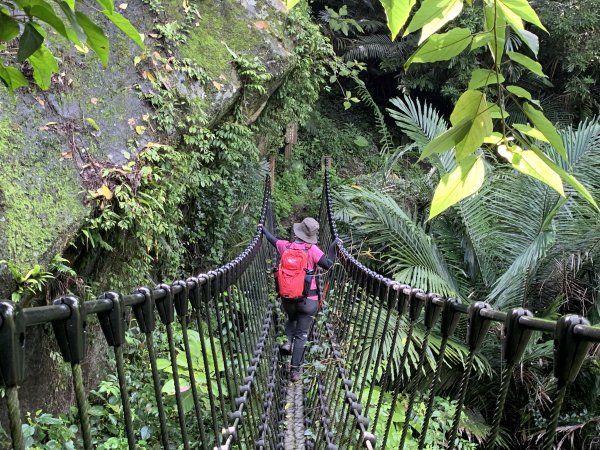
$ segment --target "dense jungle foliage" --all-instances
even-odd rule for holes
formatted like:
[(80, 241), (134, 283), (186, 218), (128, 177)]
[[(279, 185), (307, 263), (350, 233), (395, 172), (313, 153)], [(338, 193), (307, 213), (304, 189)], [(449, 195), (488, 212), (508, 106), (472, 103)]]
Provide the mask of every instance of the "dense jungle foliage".
[[(100, 284), (128, 288), (146, 281), (172, 278), (226, 259), (254, 228), (260, 190), (247, 190), (248, 184), (259, 185), (268, 168), (258, 162), (257, 134), (266, 136), (278, 164), (274, 201), (282, 235), (298, 217), (317, 214), (321, 185), (321, 157), (333, 156), (336, 216), (347, 243), (361, 262), (400, 282), (468, 302), (483, 299), (502, 311), (521, 305), (548, 319), (570, 312), (584, 315), (593, 323), (600, 323), (599, 290), (600, 216), (591, 199), (600, 199), (600, 0), (571, 0), (531, 2), (547, 32), (529, 20), (516, 20), (489, 55), (489, 41), (448, 58), (404, 67), (424, 45), (415, 33), (391, 37), (384, 2), (366, 0), (314, 1), (307, 5), (301, 2), (291, 9), (287, 31), (296, 41), (296, 66), (253, 125), (244, 123), (242, 100), (233, 115), (212, 129), (187, 100), (158, 82), (147, 100), (156, 111), (151, 123), (168, 134), (177, 129), (189, 151), (182, 151), (179, 143), (150, 147), (133, 161), (130, 169), (138, 178), (134, 189), (117, 170), (105, 174), (116, 200), (96, 195), (97, 212), (82, 231), (78, 247), (93, 250), (93, 261), (79, 253), (69, 261), (58, 256), (47, 272), (38, 267), (26, 275), (13, 270), (20, 286), (14, 298), (28, 301), (47, 289), (95, 292)], [(552, 337), (538, 332), (513, 375), (499, 446), (512, 449), (535, 448), (548, 420), (549, 397), (555, 388), (552, 370)], [(490, 128), (469, 151), (467, 173), (476, 168), (486, 174), (477, 187), (432, 214), (432, 202), (440, 185), (448, 184), (460, 163), (454, 148), (464, 144), (464, 134), (431, 152), (432, 145), (460, 124), (452, 110), (467, 92), (480, 92), (484, 102), (502, 105), (489, 120)], [(600, 352), (597, 347), (585, 362), (559, 419), (559, 449), (597, 448), (600, 434)], [(503, 364), (497, 339), (488, 338), (476, 361), (478, 380), (468, 394), (458, 448), (477, 448), (485, 439), (493, 413), (494, 391)], [(120, 404), (117, 380), (110, 376), (90, 393), (94, 438), (98, 449), (124, 449), (127, 442), (119, 426)], [(144, 422), (154, 392), (136, 363), (146, 352), (135, 326), (128, 334), (127, 376), (136, 393), (131, 399), (140, 448), (157, 448), (158, 433)], [(31, 449), (75, 448), (76, 410), (58, 416), (39, 411), (29, 415), (24, 429)], [(467, 351), (456, 341), (447, 355), (447, 389), (436, 398), (437, 420), (427, 448), (442, 448), (455, 406), (450, 399)], [(416, 5), (445, 5), (452, 20), (441, 21), (438, 29), (447, 34), (458, 28), (477, 34), (486, 22), (480, 1), (423, 1)], [(262, 90), (268, 75), (250, 54), (231, 57), (241, 73), (247, 93)], [(106, 279), (83, 283), (81, 276), (99, 260), (120, 252), (136, 255)], [(165, 364), (162, 369), (169, 421), (177, 436), (173, 381)], [(374, 380), (397, 429), (406, 421), (401, 401), (393, 412), (381, 379)], [(29, 82), (8, 65), (0, 67), (0, 76), (12, 90)], [(290, 159), (283, 156), (285, 128), (291, 121), (300, 126)], [(208, 81), (205, 71), (182, 58), (174, 63), (187, 76)], [(371, 326), (366, 334), (365, 348), (389, 344), (381, 329)], [(311, 348), (305, 376), (308, 380), (318, 368), (319, 348)], [(504, 154), (496, 132), (515, 129), (518, 137), (506, 141)], [(424, 410), (418, 402), (410, 422), (416, 435)], [(9, 15), (0, 10), (0, 17), (14, 30), (1, 41), (17, 36)], [(384, 348), (385, 359), (399, 360), (399, 349)], [(211, 380), (199, 366), (197, 378), (201, 387)], [(163, 32), (164, 42), (187, 37)], [(419, 346), (423, 335), (417, 330), (410, 345)], [(150, 1), (148, 8), (160, 8), (160, 1)], [(42, 47), (19, 59), (32, 58)], [(396, 320), (404, 321), (393, 311), (386, 311)], [(534, 154), (525, 166), (518, 162)], [(482, 115), (478, 108), (470, 123)], [(416, 447), (409, 434), (408, 448)], [(195, 343), (206, 337), (191, 336)]]

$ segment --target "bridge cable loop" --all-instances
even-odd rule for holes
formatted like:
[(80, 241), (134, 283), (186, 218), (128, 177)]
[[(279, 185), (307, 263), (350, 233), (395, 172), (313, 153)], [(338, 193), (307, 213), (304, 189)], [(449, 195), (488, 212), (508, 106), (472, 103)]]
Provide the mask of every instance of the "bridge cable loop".
[(0, 385), (6, 388), (6, 398), (12, 444), (15, 450), (25, 450), (24, 439), (21, 424), (20, 409), (18, 393), (18, 387), (25, 379), (25, 321), (20, 308), (9, 301), (1, 301), (0, 306)]
[(146, 287), (140, 287), (134, 293), (144, 296), (144, 302), (132, 306), (133, 312), (141, 332), (146, 334), (154, 332), (155, 326), (155, 318), (154, 314), (155, 304), (154, 292), (150, 289)]
[(507, 313), (502, 329), (502, 357), (506, 363), (502, 370), (500, 388), (497, 397), (495, 410), (491, 425), (490, 432), (487, 438), (487, 448), (493, 449), (496, 445), (496, 440), (499, 434), (501, 421), (510, 384), (511, 374), (515, 366), (521, 359), (531, 336), (534, 331), (521, 324), (520, 319), (523, 317), (533, 317), (532, 311), (522, 308), (515, 308)]
[(111, 302), (111, 309), (108, 311), (99, 312), (98, 317), (103, 333), (109, 346), (113, 348), (115, 356), (115, 361), (123, 409), (123, 413), (129, 450), (135, 450), (137, 447), (133, 427), (133, 421), (130, 404), (124, 367), (123, 352), (122, 346), (125, 342), (125, 327), (126, 320), (123, 299), (117, 292), (104, 292), (97, 300), (105, 300)]
[(581, 316), (575, 315), (565, 315), (558, 320), (555, 328), (554, 341), (554, 375), (557, 379), (557, 388), (550, 418), (548, 422), (544, 437), (542, 448), (544, 450), (551, 450), (554, 446), (555, 435), (561, 408), (566, 394), (567, 389), (575, 379), (592, 344), (576, 335), (574, 331), (577, 326), (589, 326), (589, 321)]
[(102, 331), (109, 346), (112, 347), (122, 346), (125, 342), (125, 330), (124, 325), (126, 321), (125, 318), (125, 310), (122, 297), (117, 292), (105, 292), (98, 297), (99, 300), (104, 300), (108, 301), (113, 305), (109, 311), (98, 312), (98, 317)]
[(479, 301), (469, 305), (468, 311), (468, 323), (466, 341), (469, 348), (469, 352), (466, 364), (465, 364), (459, 390), (459, 396), (448, 440), (448, 449), (453, 450), (456, 444), (456, 440), (459, 424), (470, 379), (473, 364), (476, 351), (481, 345), (488, 332), (491, 325), (492, 320), (484, 316), (480, 313), (486, 309), (492, 309), (488, 303)]
[(84, 306), (77, 297), (71, 296), (66, 296), (54, 300), (53, 304), (58, 306), (63, 305), (68, 306), (70, 313), (66, 319), (54, 321), (52, 325), (60, 350), (64, 360), (71, 363), (71, 367), (73, 379), (73, 383), (79, 414), (80, 423), (84, 447), (85, 450), (92, 450), (91, 430), (88, 413), (88, 405), (85, 390), (83, 384), (83, 378), (80, 364), (84, 360), (86, 353), (87, 324)]
[(13, 387), (22, 384), (25, 378), (25, 324), (24, 317), (21, 312), (21, 308), (9, 301), (2, 301), (0, 304), (0, 385), (6, 387)]

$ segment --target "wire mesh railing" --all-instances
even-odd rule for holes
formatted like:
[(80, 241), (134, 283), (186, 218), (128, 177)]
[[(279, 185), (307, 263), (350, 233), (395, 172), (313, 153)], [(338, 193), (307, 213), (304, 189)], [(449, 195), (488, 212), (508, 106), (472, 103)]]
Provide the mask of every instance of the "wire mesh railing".
[[(165, 412), (165, 372), (173, 383), (179, 435), (176, 440), (185, 448), (229, 448), (234, 440), (245, 443), (245, 447), (273, 448), (277, 438), (277, 430), (263, 424), (276, 423), (279, 409), (271, 406), (273, 394), (279, 392), (279, 381), (275, 338), (277, 315), (272, 302), (269, 264), (272, 257), (272, 251), (258, 230), (251, 242), (238, 257), (215, 270), (169, 284), (160, 284), (154, 288), (139, 288), (129, 295), (107, 292), (92, 301), (85, 301), (73, 296), (60, 297), (49, 306), (22, 309), (9, 301), (0, 301), (0, 386), (4, 387), (13, 450), (25, 450), (25, 444), (22, 428), (22, 413), (19, 402), (19, 387), (26, 377), (25, 357), (28, 329), (51, 323), (63, 360), (71, 366), (71, 379), (76, 398), (81, 444), (85, 450), (94, 448), (88, 400), (82, 369), (87, 350), (89, 322), (98, 319), (108, 347), (113, 349), (122, 406), (121, 428), (126, 436), (129, 449), (136, 449), (141, 438), (139, 429), (134, 429), (130, 401), (131, 389), (128, 385), (125, 371), (124, 354), (130, 311), (135, 317), (135, 322), (145, 339), (147, 371), (151, 372), (156, 414), (150, 413), (142, 420), (161, 435), (158, 440), (163, 449), (173, 448), (172, 426)], [(273, 226), (273, 217), (270, 204), (270, 182), (266, 181), (260, 221)], [(159, 372), (157, 353), (168, 354), (168, 369)], [(199, 393), (196, 377), (201, 371), (207, 379), (205, 392)], [(190, 389), (194, 408), (186, 413), (183, 396)], [(157, 336), (161, 336), (165, 348), (158, 348)], [(192, 331), (199, 339), (192, 341), (189, 335)], [(174, 326), (180, 334), (175, 336)]]
[[(447, 298), (399, 283), (378, 274), (357, 261), (339, 239), (333, 207), (327, 160), (320, 218), (322, 226), (321, 245), (325, 248), (333, 239), (337, 239), (337, 263), (323, 281), (326, 294), (323, 318), (314, 329), (314, 342), (328, 341), (319, 359), (329, 362), (322, 367), (309, 400), (312, 409), (321, 411), (321, 419), (314, 422), (317, 437), (312, 447), (319, 449), (382, 448), (407, 448), (407, 437), (414, 411), (417, 392), (416, 386), (426, 385), (424, 416), (420, 420), (418, 433), (411, 427), (411, 438), (418, 440), (418, 450), (427, 448), (427, 438), (434, 408), (434, 399), (442, 384), (444, 360), (457, 329), (467, 330), (462, 340), (467, 352), (463, 364), (455, 400), (456, 406), (450, 428), (445, 437), (444, 448), (455, 449), (466, 397), (473, 379), (476, 357), (494, 322), (501, 324), (503, 366), (499, 385), (493, 393), (496, 397), (493, 419), (483, 447), (496, 448), (512, 372), (520, 361), (534, 331), (553, 334), (554, 340), (554, 355), (553, 370), (557, 388), (552, 395), (552, 404), (540, 449), (549, 450), (554, 447), (558, 419), (568, 389), (575, 379), (593, 343), (600, 342), (600, 328), (592, 327), (584, 317), (568, 314), (555, 321), (536, 318), (528, 309), (516, 308), (507, 312), (495, 310), (490, 304), (483, 302), (464, 304), (457, 299)], [(393, 413), (402, 393), (404, 420), (399, 430), (393, 422)], [(366, 330), (375, 330), (387, 344), (370, 340)], [(399, 360), (394, 360), (389, 353), (395, 349), (399, 351)], [(391, 396), (384, 412), (383, 403), (384, 393)], [(435, 349), (430, 343), (435, 335)]]

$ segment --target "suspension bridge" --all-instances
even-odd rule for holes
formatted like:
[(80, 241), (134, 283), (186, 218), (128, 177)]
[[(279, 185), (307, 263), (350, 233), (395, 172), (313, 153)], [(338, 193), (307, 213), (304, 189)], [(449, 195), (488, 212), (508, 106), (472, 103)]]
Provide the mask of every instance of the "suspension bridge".
[[(78, 414), (81, 448), (93, 449), (88, 402), (81, 369), (85, 357), (89, 321), (98, 320), (108, 347), (112, 348), (122, 404), (122, 426), (130, 449), (138, 449), (139, 430), (134, 429), (124, 362), (127, 329), (131, 312), (146, 342), (147, 358), (144, 369), (152, 375), (157, 414), (143, 419), (155, 426), (164, 450), (173, 448), (165, 410), (164, 378), (159, 372), (157, 361), (158, 344), (157, 333), (166, 333), (166, 350), (170, 357), (180, 437), (184, 448), (226, 449), (368, 449), (405, 448), (418, 390), (409, 386), (424, 386), (425, 413), (417, 437), (419, 450), (427, 449), (435, 396), (443, 382), (444, 359), (452, 339), (461, 340), (468, 350), (456, 394), (452, 425), (445, 437), (445, 448), (454, 449), (461, 431), (460, 422), (469, 386), (473, 382), (475, 358), (485, 338), (496, 338), (495, 329), (501, 329), (503, 367), (499, 384), (491, 394), (497, 399), (490, 430), (482, 448), (495, 449), (513, 371), (519, 363), (534, 330), (553, 336), (555, 389), (546, 428), (536, 447), (545, 450), (554, 449), (559, 415), (569, 389), (593, 343), (600, 343), (600, 328), (592, 327), (585, 318), (569, 314), (556, 321), (543, 320), (522, 308), (499, 312), (483, 301), (466, 304), (390, 280), (362, 265), (338, 239), (336, 265), (319, 279), (324, 304), (312, 330), (309, 363), (314, 366), (309, 378), (293, 383), (289, 381), (287, 359), (278, 352), (284, 317), (277, 302), (271, 273), (276, 257), (259, 230), (240, 256), (214, 270), (173, 283), (138, 289), (127, 295), (107, 291), (91, 302), (68, 295), (54, 300), (51, 306), (22, 309), (8, 301), (0, 301), (0, 386), (4, 387), (13, 450), (25, 450), (18, 390), (26, 376), (25, 357), (27, 329), (50, 323), (64, 361), (70, 364)], [(321, 224), (320, 247), (325, 248), (338, 237), (327, 166), (319, 218)], [(191, 329), (200, 334), (201, 368), (209, 380), (206, 394), (198, 390), (189, 335)], [(401, 355), (396, 368), (382, 345), (366, 344), (367, 327), (390, 337), (389, 345)], [(260, 222), (274, 230), (268, 179), (265, 186)], [(403, 428), (397, 430), (391, 418), (401, 395), (406, 397)], [(181, 376), (188, 379), (193, 399), (193, 413), (185, 414)], [(391, 393), (391, 408), (383, 408), (383, 396), (376, 391)], [(182, 344), (175, 343), (174, 328), (177, 322), (181, 325)], [(418, 345), (409, 346), (418, 328), (422, 333)], [(434, 353), (430, 344), (434, 335), (439, 342)], [(390, 311), (394, 311), (404, 320), (394, 320)]]

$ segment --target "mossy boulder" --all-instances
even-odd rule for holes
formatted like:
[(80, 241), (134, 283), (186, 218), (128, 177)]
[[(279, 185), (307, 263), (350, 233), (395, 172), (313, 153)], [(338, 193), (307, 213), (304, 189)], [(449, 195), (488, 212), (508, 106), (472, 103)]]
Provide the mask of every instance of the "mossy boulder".
[[(234, 54), (257, 56), (272, 76), (263, 93), (245, 96), (242, 110), (249, 123), (257, 118), (265, 103), (293, 67), (292, 42), (283, 32), (286, 16), (285, 7), (277, 0), (204, 0), (194, 3), (194, 10), (185, 12), (180, 1), (162, 0), (158, 14), (139, 0), (131, 0), (123, 13), (145, 37), (146, 49), (145, 54), (111, 25), (103, 22), (111, 44), (110, 64), (105, 70), (93, 53), (82, 55), (66, 48), (57, 36), (51, 36), (50, 44), (61, 58), (61, 72), (48, 92), (32, 89), (18, 92), (15, 98), (0, 88), (0, 260), (9, 260), (23, 273), (37, 264), (46, 267), (53, 256), (62, 252), (84, 224), (92, 211), (85, 201), (88, 192), (97, 189), (99, 180), (90, 179), (86, 168), (97, 163), (122, 164), (149, 142), (177, 143), (177, 136), (159, 135), (152, 126), (153, 109), (141, 95), (150, 88), (145, 62), (134, 65), (135, 56), (142, 56), (142, 61), (154, 60), (152, 54), (179, 59), (187, 58), (204, 70), (209, 80), (193, 81), (174, 72), (165, 74), (165, 79), (196, 108), (198, 114), (205, 114), (209, 124), (217, 124), (242, 97), (243, 83), (232, 62)], [(0, 298), (9, 296), (15, 285), (4, 264), (0, 268)], [(185, 22), (185, 37), (174, 41), (169, 40), (164, 27), (181, 28)], [(163, 26), (163, 33), (157, 32), (157, 26)]]

